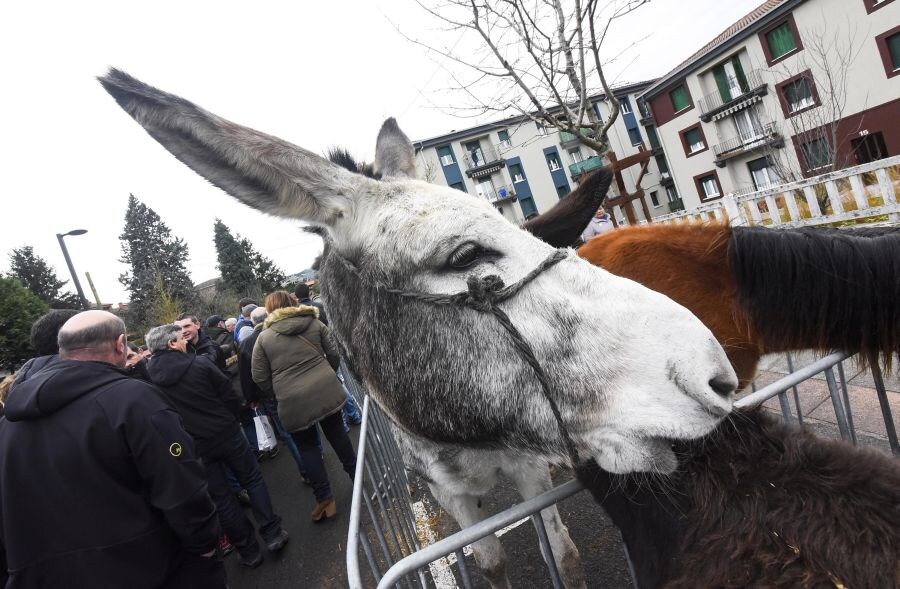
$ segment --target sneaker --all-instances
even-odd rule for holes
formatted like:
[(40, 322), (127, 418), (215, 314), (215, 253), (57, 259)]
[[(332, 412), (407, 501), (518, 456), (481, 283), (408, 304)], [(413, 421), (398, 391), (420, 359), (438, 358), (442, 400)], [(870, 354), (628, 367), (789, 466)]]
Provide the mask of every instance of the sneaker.
[(228, 555), (233, 552), (235, 548), (230, 542), (225, 534), (224, 534), (219, 538), (218, 547), (223, 557)]
[(254, 569), (260, 566), (263, 561), (263, 557), (261, 551), (252, 556), (246, 557), (240, 554), (238, 561), (240, 565), (248, 568)]
[(269, 458), (275, 458), (279, 453), (279, 446), (276, 445), (273, 449), (267, 452), (268, 459)]
[(272, 540), (267, 542), (266, 545), (269, 552), (276, 553), (283, 549), (289, 539), (289, 535), (283, 528), (276, 537)]

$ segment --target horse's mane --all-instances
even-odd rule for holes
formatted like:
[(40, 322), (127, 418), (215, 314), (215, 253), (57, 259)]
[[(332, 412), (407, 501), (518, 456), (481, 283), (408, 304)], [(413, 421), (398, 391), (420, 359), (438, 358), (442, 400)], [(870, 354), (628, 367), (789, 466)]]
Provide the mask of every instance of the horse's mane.
[(792, 349), (813, 347), (820, 350), (843, 350), (862, 353), (866, 356), (880, 353), (889, 368), (892, 354), (900, 351), (900, 230), (889, 228), (846, 230), (811, 228), (777, 230), (757, 227), (734, 227), (727, 255), (737, 284), (737, 299), (755, 329), (770, 349)]
[(854, 447), (842, 441), (821, 439), (809, 432), (784, 424), (762, 410), (736, 411), (705, 438), (676, 442), (673, 447), (680, 458), (677, 472), (667, 477), (642, 474), (614, 475), (600, 469), (595, 463), (579, 466), (577, 474), (622, 532), (641, 587), (810, 587), (814, 586), (891, 587), (898, 581), (900, 548), (900, 466), (894, 459), (874, 449)]

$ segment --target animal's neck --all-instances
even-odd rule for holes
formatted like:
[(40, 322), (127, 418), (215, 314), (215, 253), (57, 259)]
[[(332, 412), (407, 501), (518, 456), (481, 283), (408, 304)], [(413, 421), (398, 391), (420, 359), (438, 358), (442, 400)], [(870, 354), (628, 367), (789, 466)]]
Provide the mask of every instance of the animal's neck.
[(643, 484), (633, 476), (614, 475), (601, 469), (593, 461), (577, 469), (577, 476), (588, 488), (596, 500), (604, 509), (621, 533), (634, 569), (636, 585), (642, 589), (660, 587), (667, 579), (671, 578), (677, 555), (684, 536), (683, 509), (672, 497), (655, 489), (655, 485)]

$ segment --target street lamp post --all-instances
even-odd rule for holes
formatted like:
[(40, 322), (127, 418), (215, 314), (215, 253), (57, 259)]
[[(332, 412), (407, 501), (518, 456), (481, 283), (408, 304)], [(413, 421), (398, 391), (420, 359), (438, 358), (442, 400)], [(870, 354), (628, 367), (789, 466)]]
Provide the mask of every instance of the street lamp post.
[(76, 236), (85, 234), (88, 231), (84, 229), (76, 229), (63, 234), (55, 234), (58, 240), (79, 298), (81, 302), (83, 309), (89, 309), (90, 307), (84, 294), (64, 241), (64, 237), (69, 236)]

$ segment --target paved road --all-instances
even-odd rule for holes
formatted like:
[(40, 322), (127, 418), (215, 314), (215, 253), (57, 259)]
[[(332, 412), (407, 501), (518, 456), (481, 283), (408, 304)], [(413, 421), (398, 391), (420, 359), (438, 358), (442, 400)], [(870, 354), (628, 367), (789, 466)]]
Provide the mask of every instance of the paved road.
[[(302, 483), (294, 461), (283, 445), (277, 458), (262, 462), (261, 466), (276, 511), (283, 519), (282, 524), (291, 537), (285, 549), (277, 556), (266, 555), (264, 563), (257, 569), (249, 570), (239, 566), (236, 551), (225, 558), (230, 589), (346, 588), (345, 549), (352, 490), (351, 482), (334, 453), (325, 442), (326, 464), (338, 506), (338, 513), (336, 517), (318, 524), (311, 522), (310, 515), (316, 503), (311, 488)], [(352, 427), (351, 436), (356, 447), (359, 427)], [(248, 509), (247, 514), (253, 519)]]

